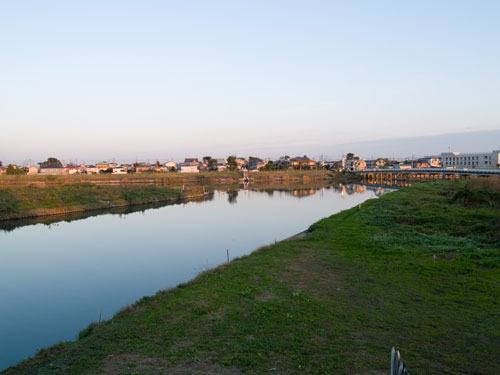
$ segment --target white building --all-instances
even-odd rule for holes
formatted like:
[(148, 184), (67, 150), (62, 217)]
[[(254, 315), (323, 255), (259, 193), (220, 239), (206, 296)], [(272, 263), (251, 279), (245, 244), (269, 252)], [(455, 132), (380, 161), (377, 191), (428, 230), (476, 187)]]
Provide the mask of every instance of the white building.
[(98, 174), (100, 171), (101, 170), (97, 167), (93, 165), (85, 167), (85, 170), (87, 174)]
[(495, 168), (499, 166), (500, 162), (500, 150), (495, 150), (489, 153), (463, 153), (455, 152), (441, 153), (441, 161), (443, 167), (454, 168)]
[(34, 175), (38, 174), (39, 170), (39, 168), (35, 166), (29, 166), (27, 169), (27, 175)]
[(112, 174), (127, 174), (127, 167), (125, 166), (118, 166), (113, 168)]
[(185, 162), (187, 163), (180, 163), (180, 172), (183, 173), (198, 173), (199, 171), (199, 167), (197, 163)]
[(165, 163), (164, 164), (164, 165), (167, 169), (167, 171), (171, 170), (173, 168), (177, 169), (177, 163), (173, 162), (174, 161), (170, 161)]

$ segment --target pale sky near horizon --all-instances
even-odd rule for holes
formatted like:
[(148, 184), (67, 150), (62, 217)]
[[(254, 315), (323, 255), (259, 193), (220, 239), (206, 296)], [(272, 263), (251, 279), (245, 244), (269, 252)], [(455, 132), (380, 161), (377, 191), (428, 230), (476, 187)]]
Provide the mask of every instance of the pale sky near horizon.
[(7, 0), (0, 2), (0, 160), (39, 160), (52, 156), (76, 160), (182, 158), (186, 156), (226, 156), (230, 154), (272, 156), (280, 154), (329, 153), (336, 144), (391, 138), (416, 137), (448, 133), (500, 129), (500, 1), (289, 1), (61, 1), (42, 1)]

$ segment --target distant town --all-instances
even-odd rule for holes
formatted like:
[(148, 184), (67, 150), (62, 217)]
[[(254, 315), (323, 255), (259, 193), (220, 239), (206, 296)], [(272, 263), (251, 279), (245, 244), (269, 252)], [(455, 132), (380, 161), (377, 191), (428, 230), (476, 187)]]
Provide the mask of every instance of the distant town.
[(293, 157), (286, 155), (276, 160), (262, 159), (258, 157), (251, 156), (247, 158), (243, 157), (230, 156), (226, 158), (215, 158), (208, 156), (201, 158), (185, 158), (184, 162), (164, 161), (157, 161), (153, 163), (138, 162), (125, 164), (103, 161), (92, 165), (72, 163), (65, 164), (55, 157), (51, 157), (37, 165), (20, 165), (12, 164), (4, 165), (0, 160), (0, 174), (17, 175), (61, 175), (84, 174), (117, 174), (140, 173), (193, 173), (217, 171), (246, 171), (251, 172), (294, 169), (302, 170), (309, 169), (325, 169), (340, 172), (358, 171), (376, 169), (453, 168), (469, 169), (478, 168), (500, 168), (500, 149), (488, 152), (474, 153), (444, 152), (439, 155), (407, 160), (395, 160), (383, 157), (367, 160), (350, 153), (343, 155), (340, 160), (313, 160), (305, 155)]

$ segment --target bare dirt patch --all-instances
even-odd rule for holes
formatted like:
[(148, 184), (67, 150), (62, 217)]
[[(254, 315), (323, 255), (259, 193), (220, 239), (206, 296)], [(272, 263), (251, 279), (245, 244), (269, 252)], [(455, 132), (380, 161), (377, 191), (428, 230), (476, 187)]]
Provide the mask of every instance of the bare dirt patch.
[(269, 301), (277, 298), (276, 296), (271, 293), (267, 291), (266, 291), (261, 294), (256, 296), (256, 300), (263, 301)]
[(320, 297), (329, 295), (332, 291), (338, 291), (339, 285), (339, 278), (333, 267), (329, 263), (322, 254), (307, 248), (304, 248), (301, 254), (293, 260), (285, 270), (279, 276), (280, 280), (292, 286), (295, 290), (307, 293), (315, 297)]

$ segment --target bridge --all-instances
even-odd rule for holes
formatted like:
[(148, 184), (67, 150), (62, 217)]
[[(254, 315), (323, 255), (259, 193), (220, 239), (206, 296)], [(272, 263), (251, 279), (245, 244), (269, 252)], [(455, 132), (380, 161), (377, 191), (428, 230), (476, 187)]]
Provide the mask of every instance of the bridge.
[(495, 176), (500, 177), (500, 169), (488, 168), (410, 168), (406, 169), (368, 169), (348, 172), (351, 174), (363, 176), (363, 180), (369, 183), (383, 183), (397, 181), (431, 179), (457, 179), (461, 177), (467, 178), (471, 178), (475, 176)]

